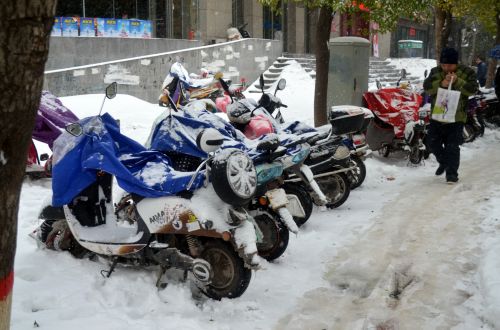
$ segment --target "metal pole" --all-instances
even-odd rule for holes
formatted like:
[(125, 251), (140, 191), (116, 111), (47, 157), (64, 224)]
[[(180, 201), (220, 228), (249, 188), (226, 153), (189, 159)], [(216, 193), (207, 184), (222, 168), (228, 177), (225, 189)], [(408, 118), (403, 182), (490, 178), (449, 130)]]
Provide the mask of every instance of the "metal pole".
[(86, 17), (85, 6), (85, 0), (82, 0), (83, 15), (82, 17)]
[(136, 8), (135, 13), (135, 18), (138, 19), (138, 4), (137, 0), (135, 2), (135, 10)]
[(112, 3), (113, 17), (114, 18), (116, 18), (115, 11), (115, 0), (113, 0)]

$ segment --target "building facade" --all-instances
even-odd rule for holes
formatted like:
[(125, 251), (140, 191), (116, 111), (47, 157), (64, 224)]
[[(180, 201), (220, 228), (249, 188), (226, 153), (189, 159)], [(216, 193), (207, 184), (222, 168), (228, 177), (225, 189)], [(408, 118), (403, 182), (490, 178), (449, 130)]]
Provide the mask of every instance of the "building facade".
[[(134, 18), (152, 21), (153, 38), (165, 38), (199, 40), (206, 44), (210, 44), (226, 41), (228, 27), (244, 27), (251, 37), (269, 39), (278, 39), (283, 41), (283, 51), (293, 53), (314, 53), (316, 24), (319, 10), (312, 10), (292, 1), (282, 1), (278, 12), (274, 12), (269, 8), (263, 6), (256, 0), (66, 0), (58, 3), (56, 16), (65, 16), (120, 18)], [(424, 45), (423, 57), (433, 57), (432, 30), (429, 26), (418, 24), (406, 19), (401, 19), (396, 30), (387, 34), (376, 33), (376, 27), (367, 20), (369, 10), (361, 4), (357, 13), (352, 14), (334, 15), (331, 31), (331, 37), (346, 36), (359, 36), (369, 39), (372, 43), (372, 54), (381, 58), (398, 57), (398, 40), (422, 40)]]

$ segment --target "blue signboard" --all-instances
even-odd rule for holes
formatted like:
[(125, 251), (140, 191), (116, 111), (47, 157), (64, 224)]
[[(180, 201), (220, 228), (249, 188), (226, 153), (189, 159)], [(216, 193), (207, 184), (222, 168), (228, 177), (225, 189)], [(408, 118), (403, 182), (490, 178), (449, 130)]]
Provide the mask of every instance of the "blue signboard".
[(130, 20), (129, 25), (129, 37), (134, 38), (142, 38), (143, 33), (144, 29), (143, 21), (141, 20)]
[(117, 21), (116, 25), (117, 29), (118, 37), (120, 37), (124, 38), (129, 37), (129, 20), (127, 19), (119, 19), (115, 20)]
[(87, 37), (94, 37), (96, 36), (95, 19), (93, 18), (81, 18), (80, 21), (80, 36)]
[(55, 17), (54, 19), (54, 23), (51, 32), (51, 36), (62, 36), (62, 32), (61, 17)]
[(76, 37), (79, 35), (78, 24), (79, 26), (78, 18), (74, 17), (62, 17), (62, 36)]

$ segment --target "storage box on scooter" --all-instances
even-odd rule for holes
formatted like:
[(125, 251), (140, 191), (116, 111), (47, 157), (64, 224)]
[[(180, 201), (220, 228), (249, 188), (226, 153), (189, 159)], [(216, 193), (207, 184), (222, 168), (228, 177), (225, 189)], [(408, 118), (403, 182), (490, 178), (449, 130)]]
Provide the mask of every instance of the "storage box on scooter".
[(338, 135), (351, 133), (355, 132), (360, 131), (363, 126), (365, 117), (364, 112), (360, 107), (354, 106), (332, 106), (330, 112), (330, 122), (332, 126), (332, 130), (333, 134)]

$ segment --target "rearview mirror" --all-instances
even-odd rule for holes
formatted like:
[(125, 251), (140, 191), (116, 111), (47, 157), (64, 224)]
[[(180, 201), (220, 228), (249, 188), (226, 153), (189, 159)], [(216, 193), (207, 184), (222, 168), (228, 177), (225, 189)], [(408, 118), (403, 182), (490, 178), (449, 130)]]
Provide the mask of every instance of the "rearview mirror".
[(264, 81), (264, 77), (262, 73), (259, 78), (259, 86), (262, 92), (263, 94), (264, 92), (264, 86), (265, 82)]
[(426, 78), (428, 74), (428, 70), (426, 69), (424, 72), (424, 78)]
[(218, 150), (224, 141), (224, 136), (220, 132), (213, 128), (207, 128), (199, 133), (196, 139), (196, 143), (199, 148), (208, 154), (217, 150)]
[(65, 129), (68, 133), (76, 137), (82, 135), (83, 131), (83, 130), (82, 126), (78, 123), (73, 123), (66, 126)]
[(117, 84), (118, 83), (114, 82), (107, 86), (105, 91), (106, 95), (107, 98), (110, 99), (114, 98), (117, 94)]
[(49, 155), (46, 153), (44, 153), (40, 155), (40, 161), (47, 161), (49, 159)]
[(282, 78), (278, 81), (277, 89), (280, 90), (284, 90), (286, 86), (286, 79)]

